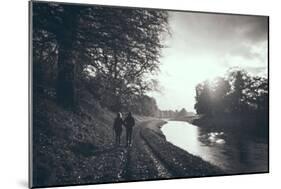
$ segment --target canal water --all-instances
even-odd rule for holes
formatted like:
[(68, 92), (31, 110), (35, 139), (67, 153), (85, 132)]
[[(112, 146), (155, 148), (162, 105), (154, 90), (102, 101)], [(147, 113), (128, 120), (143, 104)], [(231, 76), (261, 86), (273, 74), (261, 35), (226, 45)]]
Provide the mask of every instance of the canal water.
[(235, 135), (231, 133), (226, 133), (220, 130), (209, 131), (186, 122), (178, 121), (168, 121), (161, 129), (167, 140), (168, 141), (193, 155), (201, 157), (202, 159), (211, 163), (223, 169), (228, 173), (232, 174), (239, 173), (243, 173), (266, 172), (268, 169), (268, 145), (265, 141), (256, 139), (251, 137), (243, 136), (243, 137)]

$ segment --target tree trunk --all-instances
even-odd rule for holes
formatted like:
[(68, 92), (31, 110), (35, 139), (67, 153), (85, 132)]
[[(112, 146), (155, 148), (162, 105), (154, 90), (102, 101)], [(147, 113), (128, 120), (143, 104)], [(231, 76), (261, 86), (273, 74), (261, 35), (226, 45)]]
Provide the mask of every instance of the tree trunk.
[(75, 72), (74, 74), (75, 68), (74, 59), (72, 54), (71, 46), (67, 46), (66, 44), (62, 43), (61, 42), (60, 47), (58, 61), (58, 66), (57, 87), (57, 103), (68, 109), (73, 109), (75, 100), (75, 87), (74, 82), (75, 84), (74, 78)]
[(75, 55), (74, 46), (76, 38), (76, 26), (77, 28), (76, 19), (76, 15), (68, 9), (69, 14), (66, 13), (64, 19), (63, 28), (60, 32), (57, 39), (59, 47), (58, 61), (58, 65), (57, 88), (56, 90), (57, 94), (57, 103), (66, 108), (70, 110), (73, 110), (76, 103), (75, 86)]
[(114, 61), (113, 76), (114, 84), (113, 88), (113, 92), (115, 99), (115, 101), (113, 106), (114, 111), (119, 112), (121, 111), (122, 107), (121, 101), (121, 97), (119, 93), (117, 93), (118, 83), (117, 77), (118, 73), (117, 67), (118, 65), (118, 60), (117, 53), (114, 49)]

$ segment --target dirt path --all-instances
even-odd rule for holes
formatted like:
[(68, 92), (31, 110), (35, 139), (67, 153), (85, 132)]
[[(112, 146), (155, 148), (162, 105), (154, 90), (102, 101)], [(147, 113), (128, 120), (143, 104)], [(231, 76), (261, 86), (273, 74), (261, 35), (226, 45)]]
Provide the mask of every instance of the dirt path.
[(110, 182), (129, 181), (152, 180), (172, 178), (195, 177), (209, 175), (219, 175), (223, 173), (221, 170), (207, 162), (204, 161), (200, 158), (192, 155), (166, 141), (165, 137), (159, 128), (164, 122), (160, 120), (147, 120), (149, 121), (144, 121), (136, 125), (133, 131), (133, 141), (131, 147), (124, 147), (125, 139), (123, 134), (121, 146), (113, 146), (110, 148), (101, 152), (96, 153), (100, 155), (94, 155), (95, 158), (91, 160), (92, 168), (95, 168), (94, 175), (92, 175), (86, 180), (91, 181), (94, 177), (97, 182)]
[(177, 147), (166, 141), (165, 137), (159, 128), (161, 124), (162, 126), (164, 121), (158, 120), (151, 120), (149, 121), (143, 122), (136, 126), (134, 130), (133, 141), (132, 147), (128, 148), (127, 159), (127, 164), (125, 170), (125, 180), (148, 180), (169, 178), (190, 177), (195, 177), (209, 175), (219, 175), (223, 173), (219, 168), (214, 166), (209, 163), (204, 161), (200, 158), (192, 155), (185, 151)]
[(167, 168), (159, 159), (153, 152), (141, 135), (141, 129), (145, 128), (149, 124), (153, 124), (153, 121), (146, 121), (148, 122), (143, 122), (134, 128), (133, 138), (133, 142), (132, 146), (128, 149), (128, 160), (126, 170), (126, 178), (129, 180), (147, 180), (165, 178), (169, 178), (172, 176), (170, 172)]

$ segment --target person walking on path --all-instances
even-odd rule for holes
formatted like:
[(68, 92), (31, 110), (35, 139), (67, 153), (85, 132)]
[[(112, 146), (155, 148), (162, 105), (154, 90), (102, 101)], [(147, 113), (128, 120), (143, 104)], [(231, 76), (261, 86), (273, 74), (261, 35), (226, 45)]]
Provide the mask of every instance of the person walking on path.
[(121, 140), (122, 128), (123, 122), (122, 118), (122, 114), (119, 112), (118, 111), (117, 116), (114, 121), (113, 128), (114, 126), (115, 136), (115, 140), (116, 144), (120, 145)]
[(131, 147), (132, 138), (132, 134), (133, 128), (135, 124), (135, 120), (130, 111), (124, 121), (124, 124), (126, 128), (126, 145), (128, 146), (130, 145)]

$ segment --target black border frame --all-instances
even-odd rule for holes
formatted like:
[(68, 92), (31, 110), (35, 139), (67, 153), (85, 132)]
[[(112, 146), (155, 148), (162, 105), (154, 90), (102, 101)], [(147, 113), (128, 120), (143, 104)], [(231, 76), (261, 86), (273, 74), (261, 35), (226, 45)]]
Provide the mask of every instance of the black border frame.
[[(28, 188), (49, 188), (58, 187), (79, 186), (92, 185), (109, 184), (130, 183), (137, 182), (158, 181), (169, 180), (182, 179), (186, 179), (205, 178), (212, 177), (233, 176), (246, 175), (263, 174), (270, 173), (270, 73), (270, 24), (270, 16), (266, 15), (245, 14), (235, 13), (218, 12), (200, 11), (169, 9), (160, 8), (140, 7), (113, 5), (94, 4), (86, 3), (74, 3), (53, 1), (29, 0), (28, 3), (28, 66), (28, 165)], [(268, 171), (254, 172), (243, 173), (229, 174), (209, 175), (205, 176), (183, 177), (163, 178), (156, 179), (138, 180), (123, 181), (113, 182), (93, 182), (78, 184), (62, 185), (40, 186), (33, 186), (32, 183), (33, 179), (32, 170), (32, 163), (33, 161), (32, 156), (33, 150), (32, 152), (33, 139), (32, 141), (33, 131), (33, 108), (32, 110), (33, 102), (33, 72), (32, 67), (33, 67), (32, 36), (33, 23), (32, 16), (32, 7), (34, 2), (37, 3), (55, 3), (64, 5), (95, 6), (115, 8), (140, 9), (161, 10), (175, 12), (183, 12), (196, 13), (207, 14), (230, 15), (243, 16), (266, 17), (268, 24), (267, 32), (268, 30), (267, 39), (267, 68), (268, 90), (268, 137), (268, 153)]]

